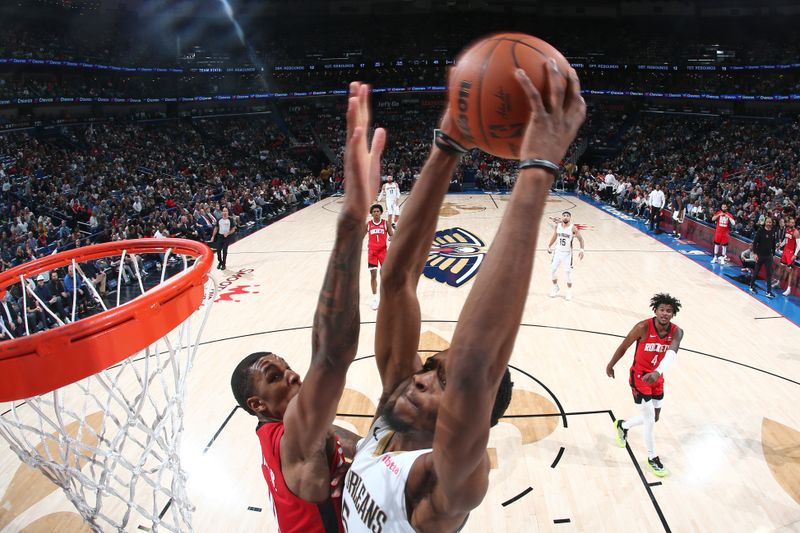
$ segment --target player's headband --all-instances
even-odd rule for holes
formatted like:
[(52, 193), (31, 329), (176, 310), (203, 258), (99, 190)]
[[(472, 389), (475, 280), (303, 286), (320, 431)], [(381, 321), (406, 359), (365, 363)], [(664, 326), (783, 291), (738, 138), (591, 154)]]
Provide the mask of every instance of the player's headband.
[(571, 216), (571, 212), (567, 211), (563, 211), (565, 212), (562, 212), (562, 216), (565, 215), (572, 217)]

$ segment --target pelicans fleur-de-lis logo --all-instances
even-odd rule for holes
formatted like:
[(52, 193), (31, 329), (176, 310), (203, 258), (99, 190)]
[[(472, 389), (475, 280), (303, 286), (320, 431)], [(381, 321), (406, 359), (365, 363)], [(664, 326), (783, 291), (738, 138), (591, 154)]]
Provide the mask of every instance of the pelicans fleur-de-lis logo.
[(480, 238), (461, 228), (458, 227), (437, 231), (434, 237), (433, 244), (423, 273), (426, 277), (448, 285), (452, 287), (460, 287), (475, 276), (485, 256), (484, 243)]

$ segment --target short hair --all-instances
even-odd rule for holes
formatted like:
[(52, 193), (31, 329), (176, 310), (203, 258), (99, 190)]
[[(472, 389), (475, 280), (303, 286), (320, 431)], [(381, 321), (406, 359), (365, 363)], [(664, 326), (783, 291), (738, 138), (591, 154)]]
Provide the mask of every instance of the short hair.
[(381, 204), (377, 203), (375, 204), (373, 204), (370, 208), (370, 214), (375, 208), (379, 209), (379, 210), (382, 215), (383, 211), (383, 208)]
[(571, 212), (566, 210), (562, 212), (562, 216), (565, 215), (569, 215), (571, 218)]
[(510, 404), (512, 396), (513, 384), (511, 380), (509, 368), (507, 366), (500, 383), (495, 399), (491, 414), (490, 428), (496, 426), (500, 419), (504, 414)]
[(652, 297), (650, 302), (650, 306), (655, 313), (656, 309), (662, 304), (671, 306), (673, 310), (673, 315), (677, 314), (681, 307), (681, 302), (676, 298), (672, 296), (667, 293), (658, 293)]
[(250, 374), (251, 368), (261, 357), (272, 354), (272, 352), (256, 352), (250, 354), (241, 360), (235, 368), (231, 377), (231, 387), (233, 395), (238, 405), (249, 414), (256, 416), (258, 415), (247, 405), (247, 399), (251, 397), (254, 393)]

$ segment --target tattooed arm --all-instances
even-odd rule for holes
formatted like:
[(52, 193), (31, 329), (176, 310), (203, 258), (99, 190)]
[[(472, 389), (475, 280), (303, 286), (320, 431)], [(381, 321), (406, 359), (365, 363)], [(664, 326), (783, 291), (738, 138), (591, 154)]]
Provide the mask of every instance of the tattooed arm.
[(329, 433), (345, 384), (347, 371), (356, 354), (360, 324), (359, 303), (359, 286), (361, 254), (364, 234), (364, 222), (379, 182), (379, 158), (385, 142), (385, 131), (379, 128), (373, 135), (372, 150), (368, 149), (366, 137), (369, 129), (368, 87), (354, 82), (350, 88), (347, 116), (347, 137), (345, 153), (345, 176), (346, 192), (343, 210), (338, 218), (334, 248), (329, 261), (313, 322), (311, 364), (299, 392), (289, 403), (284, 414), (284, 433), (281, 441), (280, 454), (283, 472), (287, 485), (296, 495), (311, 501), (321, 501), (328, 497), (330, 490), (330, 465), (326, 450)]

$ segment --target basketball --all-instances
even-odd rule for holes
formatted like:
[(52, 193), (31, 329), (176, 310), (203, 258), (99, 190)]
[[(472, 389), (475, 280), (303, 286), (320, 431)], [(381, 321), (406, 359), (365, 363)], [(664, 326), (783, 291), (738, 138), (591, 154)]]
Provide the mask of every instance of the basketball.
[(519, 159), (520, 146), (529, 116), (530, 108), (526, 96), (515, 75), (516, 68), (523, 68), (546, 102), (547, 90), (545, 72), (547, 59), (554, 59), (566, 84), (570, 64), (557, 49), (541, 39), (521, 33), (501, 33), (485, 37), (471, 45), (460, 54), (450, 75), (449, 84), (449, 102), (451, 109), (457, 110), (456, 120), (461, 133), (470, 141), (489, 154), (508, 159)]

